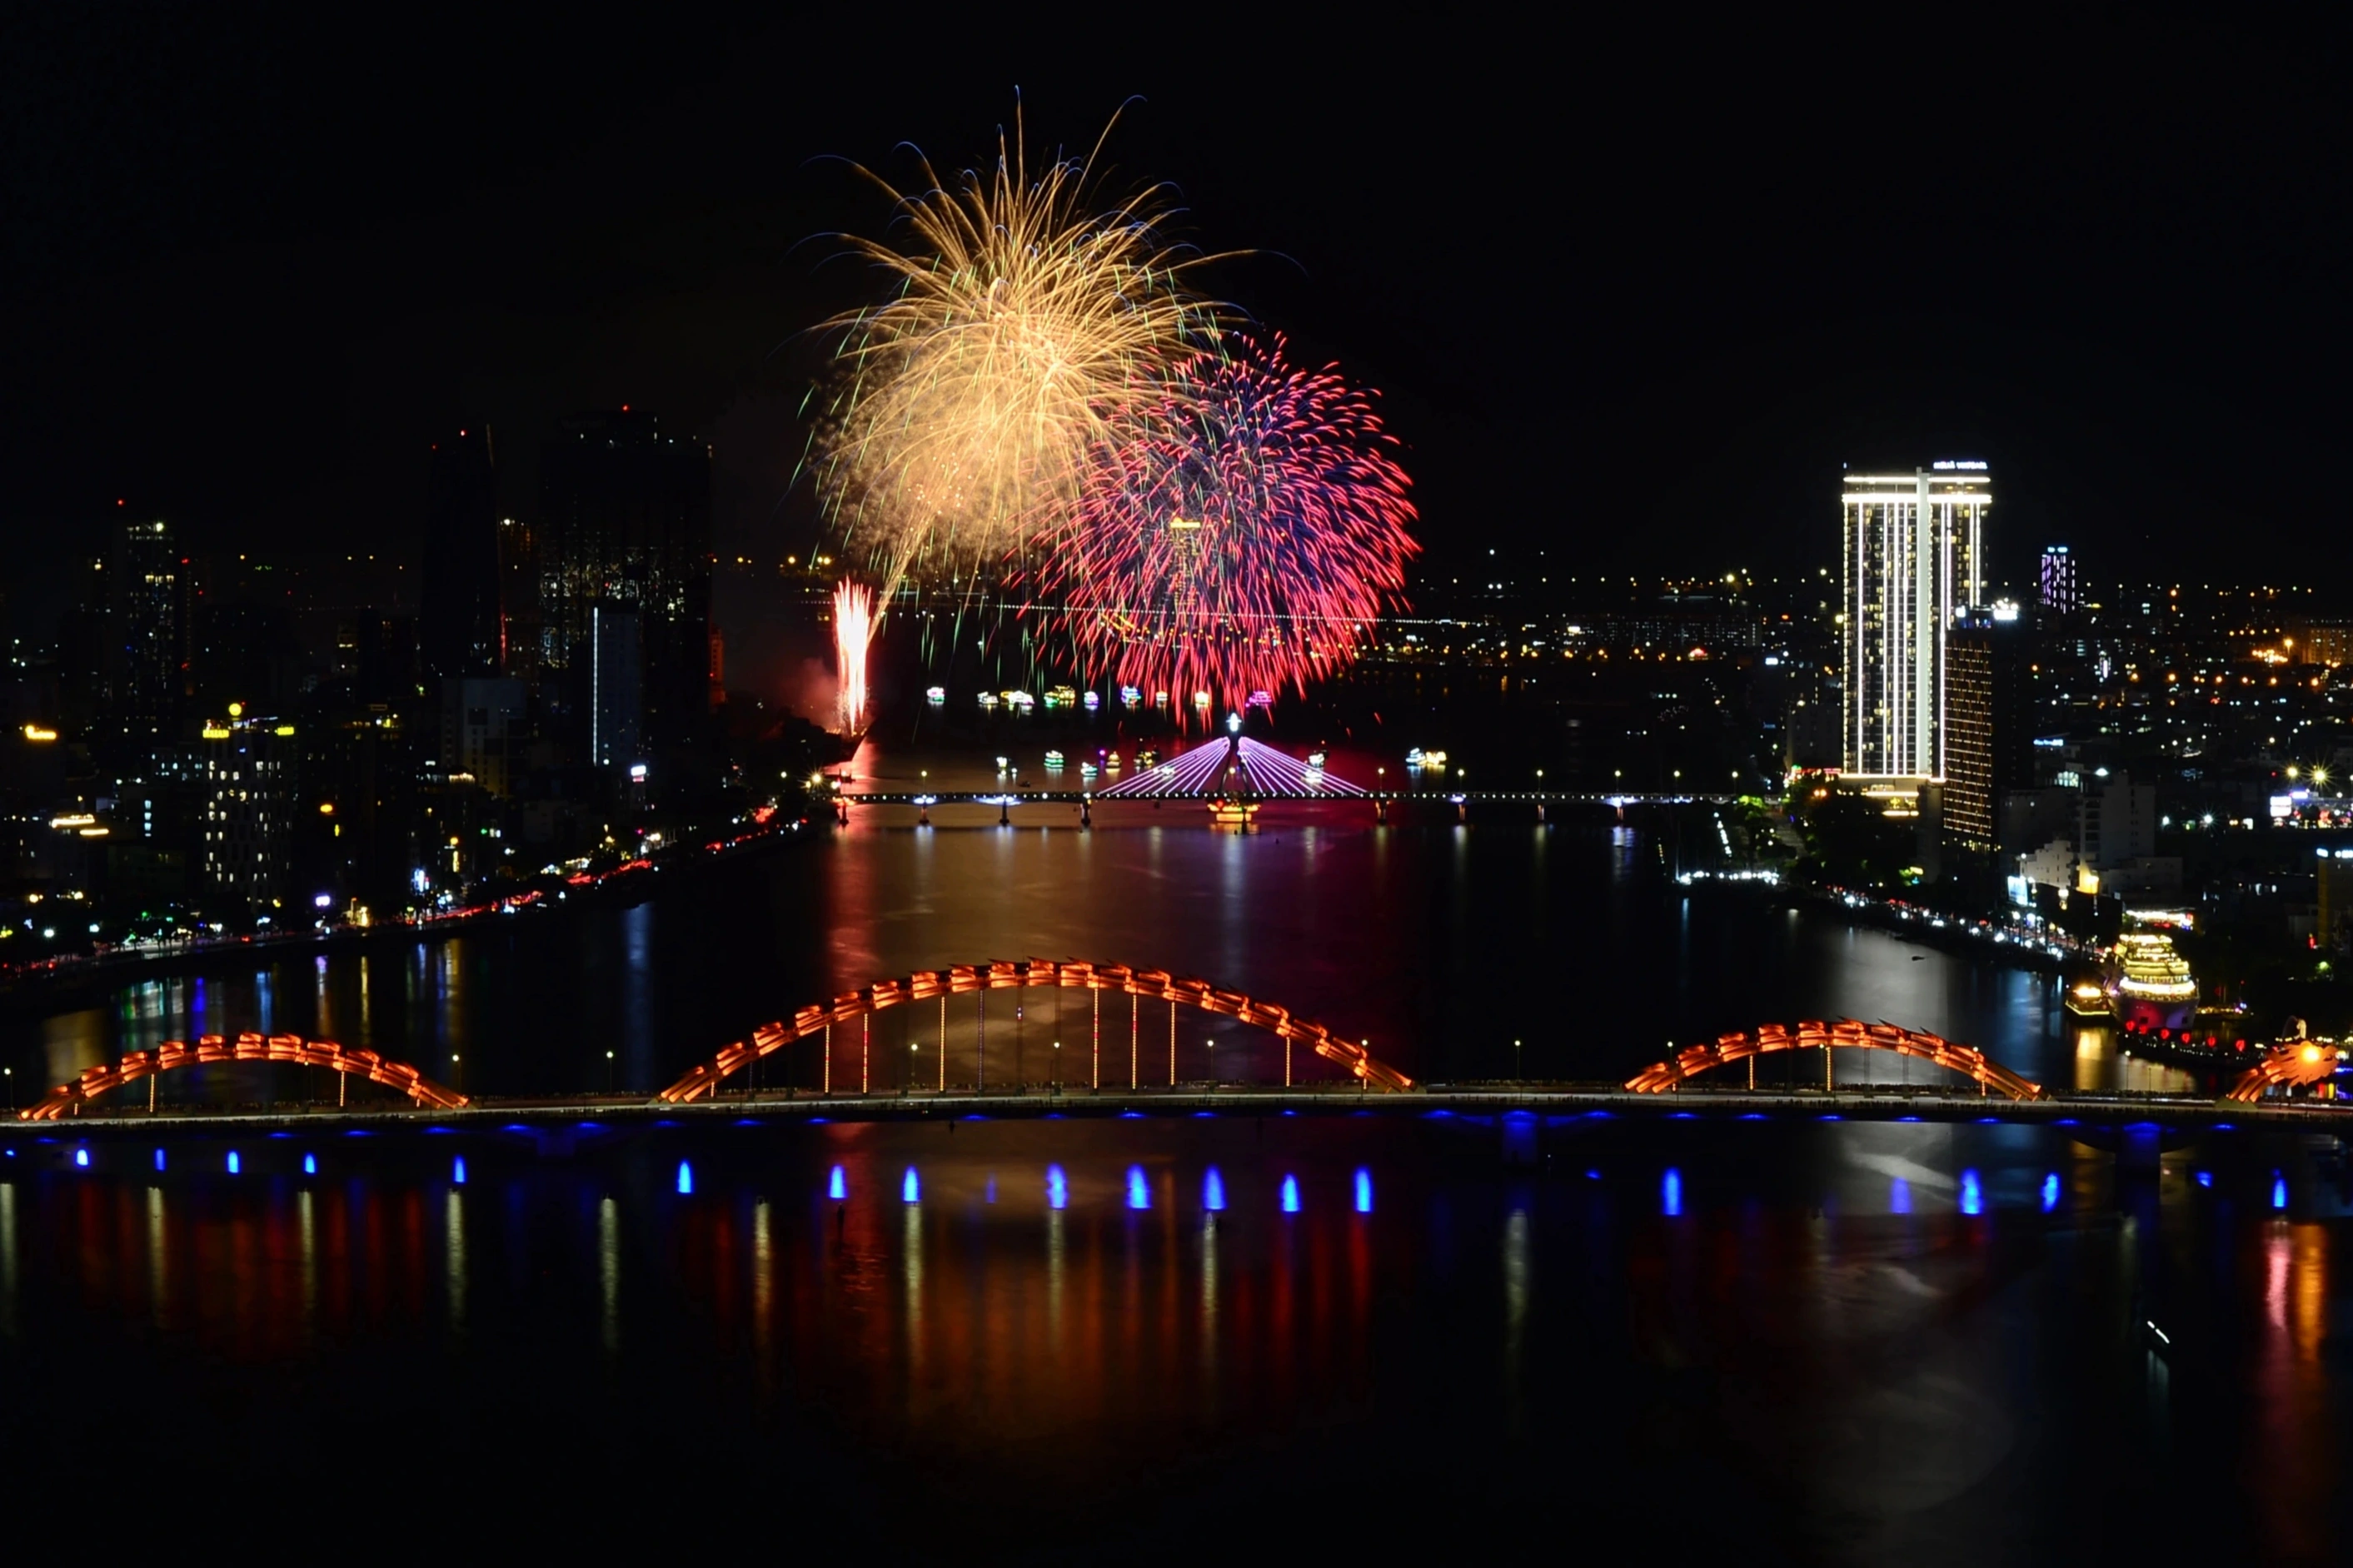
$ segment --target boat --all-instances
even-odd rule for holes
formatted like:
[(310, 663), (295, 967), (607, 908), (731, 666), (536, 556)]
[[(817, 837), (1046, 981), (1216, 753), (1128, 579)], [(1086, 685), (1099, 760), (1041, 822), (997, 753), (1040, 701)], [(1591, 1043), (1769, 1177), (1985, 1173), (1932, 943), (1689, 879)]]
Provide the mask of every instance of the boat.
[(1306, 760), (1307, 768), (1319, 771), (1324, 768), (1327, 760), (1325, 751), (1318, 749), (1310, 752)]
[(2198, 985), (2186, 961), (2179, 955), (2169, 936), (2157, 933), (2128, 933), (2119, 937), (2111, 958), (2105, 986), (2118, 1022), (2146, 1030), (2182, 1030), (2189, 1026), (2197, 1009)]
[(1096, 764), (1091, 762), (1082, 762), (1080, 772), (1082, 779), (1092, 779), (1098, 775), (1099, 770)]
[(939, 706), (944, 704), (946, 698), (946, 692), (944, 687), (934, 685), (927, 688), (925, 693), (927, 703), (933, 706)]
[(1046, 706), (1050, 708), (1076, 706), (1079, 700), (1075, 689), (1067, 685), (1050, 687), (1045, 694)]
[(1105, 755), (1103, 765), (1105, 773), (1116, 773), (1121, 771), (1122, 763), (1117, 752), (1110, 752)]
[(1142, 748), (1135, 754), (1135, 765), (1140, 769), (1152, 767), (1159, 762), (1157, 750), (1151, 748)]
[(1256, 827), (1255, 818), (1260, 807), (1257, 802), (1240, 802), (1221, 797), (1208, 804), (1212, 828), (1244, 833), (1255, 832)]
[(2114, 1018), (2114, 1005), (2105, 987), (2098, 976), (2087, 975), (2075, 980), (2069, 984), (2064, 994), (2063, 1004), (2067, 1011), (2079, 1016), (2105, 1019)]
[(977, 705), (985, 710), (994, 710), (999, 706), (999, 699), (996, 693), (984, 691), (977, 694)]
[(1054, 770), (1061, 769), (1066, 763), (1066, 756), (1060, 750), (1050, 750), (1045, 753), (1044, 763), (1047, 768)]

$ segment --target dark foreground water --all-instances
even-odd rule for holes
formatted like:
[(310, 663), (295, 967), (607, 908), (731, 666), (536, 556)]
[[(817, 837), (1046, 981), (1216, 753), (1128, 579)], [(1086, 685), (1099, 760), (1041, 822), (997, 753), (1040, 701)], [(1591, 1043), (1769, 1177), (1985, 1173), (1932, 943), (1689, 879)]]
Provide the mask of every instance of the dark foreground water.
[[(1980, 1126), (1499, 1121), (1338, 1115), (649, 1129), (561, 1144), (534, 1132), (171, 1142), (39, 1141), (16, 1133), (0, 1161), (0, 1495), (24, 1529), (226, 1530), (328, 1550), (386, 1536), (434, 1552), (512, 1534), (527, 1549), (649, 1538), (667, 1551), (1175, 1559), (1301, 1552), (1983, 1563), (2198, 1550), (2234, 1559), (2343, 1561), (2352, 1377), (2345, 1170), (2328, 1147), (2221, 1133), (2137, 1179), (2062, 1133)], [(1176, 823), (1074, 832), (865, 829), (670, 883), (649, 903), (582, 910), (448, 943), (128, 987), (100, 1005), (17, 1010), (1, 1043), (21, 1085), (149, 1037), (259, 1025), (373, 1044), (491, 1091), (652, 1086), (751, 1024), (871, 976), (987, 956), (1098, 956), (1200, 973), (1348, 1029), (1424, 1077), (1507, 1074), (1518, 1037), (1529, 1074), (1620, 1075), (1693, 1035), (1805, 1012), (1884, 1016), (1974, 1040), (2047, 1082), (2098, 1086), (2140, 1076), (2099, 1034), (2063, 1029), (2051, 983), (1733, 895), (1688, 898), (1660, 879), (1654, 840), (1609, 825), (1371, 827), (1337, 816), (1240, 841)], [(1091, 1018), (1043, 997), (990, 1025), (990, 1060), (1038, 1080)], [(1184, 1076), (1236, 1076), (1253, 1047), (1186, 1017)], [(977, 1019), (950, 1028), (956, 1077), (976, 1065)], [(878, 1058), (903, 1053), (902, 1018), (876, 1032)], [(213, 1091), (302, 1093), (254, 1078)]]

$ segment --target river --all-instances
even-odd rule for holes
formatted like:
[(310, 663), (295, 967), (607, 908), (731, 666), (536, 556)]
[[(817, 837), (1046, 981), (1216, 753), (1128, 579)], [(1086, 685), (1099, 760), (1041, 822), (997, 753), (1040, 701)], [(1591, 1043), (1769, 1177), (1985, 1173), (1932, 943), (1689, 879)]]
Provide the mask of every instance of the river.
[[(237, 1466), (289, 1517), (459, 1495), (490, 1516), (530, 1503), (528, 1539), (774, 1521), (776, 1542), (1082, 1559), (1277, 1550), (1599, 1550), (1606, 1541), (1800, 1562), (2047, 1558), (2075, 1536), (2319, 1562), (2337, 1557), (2352, 1318), (2342, 1173), (2303, 1145), (2232, 1135), (2174, 1152), (2149, 1181), (2054, 1131), (1975, 1126), (1509, 1123), (1336, 1116), (655, 1130), (559, 1149), (516, 1133), (102, 1149), (93, 1167), (19, 1133), (0, 1173), (0, 1468), (30, 1507), (82, 1475), (190, 1450)], [(1212, 835), (1189, 811), (1019, 809), (1016, 825), (871, 810), (760, 852), (663, 876), (650, 897), (515, 916), (460, 936), (125, 984), (97, 1004), (15, 1005), (0, 1039), (18, 1094), (122, 1049), (203, 1031), (290, 1030), (379, 1048), (478, 1095), (653, 1089), (757, 1024), (871, 979), (986, 958), (1085, 957), (1196, 973), (1328, 1024), (1420, 1079), (1622, 1078), (1679, 1043), (1767, 1020), (1850, 1015), (1936, 1030), (2059, 1087), (2173, 1086), (2065, 1017), (2052, 976), (1904, 940), (1744, 889), (1677, 887), (1647, 826), (1597, 812), (1554, 822), (1275, 807), (1257, 836)], [(1080, 995), (991, 1002), (991, 1081), (1061, 1079), (1093, 1024)], [(1182, 1077), (1262, 1077), (1272, 1058), (1239, 1024), (1179, 1018)], [(905, 1008), (875, 1026), (876, 1088), (933, 1069), (936, 1016)], [(259, 1479), (313, 1452), (367, 1471), (359, 1495)], [(1166, 1015), (1113, 1002), (1115, 1077), (1131, 1026), (1166, 1048)], [(978, 1069), (978, 1019), (958, 1015), (946, 1041), (955, 1078)], [(245, 1068), (240, 1097), (318, 1092)], [(1891, 1061), (1841, 1072), (1926, 1082), (1933, 1068)], [(879, 777), (931, 774), (902, 757), (860, 764)]]

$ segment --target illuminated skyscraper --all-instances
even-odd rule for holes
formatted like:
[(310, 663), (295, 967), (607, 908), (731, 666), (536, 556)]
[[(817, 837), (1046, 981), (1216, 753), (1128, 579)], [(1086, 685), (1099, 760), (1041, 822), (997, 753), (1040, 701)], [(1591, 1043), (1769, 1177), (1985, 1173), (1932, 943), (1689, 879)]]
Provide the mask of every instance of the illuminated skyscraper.
[(1958, 616), (1981, 601), (1982, 529), (1990, 500), (1989, 477), (1983, 461), (1946, 461), (1904, 475), (1847, 475), (1842, 498), (1842, 646), (1844, 670), (1843, 758), (1847, 772), (1868, 775), (1940, 779), (1946, 772), (1948, 636)]
[(107, 575), (111, 584), (112, 719), (123, 742), (148, 747), (173, 734), (181, 702), (185, 658), (185, 589), (180, 554), (170, 526), (162, 520), (140, 520), (120, 523)]
[(2047, 614), (2061, 616), (2072, 613), (2078, 606), (2078, 594), (2073, 560), (2066, 545), (2052, 545), (2046, 548), (2042, 556), (2040, 569), (2040, 606)]

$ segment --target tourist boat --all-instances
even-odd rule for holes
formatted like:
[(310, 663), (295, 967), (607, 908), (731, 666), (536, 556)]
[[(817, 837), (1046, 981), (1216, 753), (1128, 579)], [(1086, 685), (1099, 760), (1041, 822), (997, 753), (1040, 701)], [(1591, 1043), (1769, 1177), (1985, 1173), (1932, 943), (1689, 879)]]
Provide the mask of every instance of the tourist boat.
[(2198, 986), (2188, 964), (2175, 951), (2171, 937), (2156, 933), (2128, 933), (2119, 937), (2110, 961), (2105, 984), (2116, 1017), (2123, 1024), (2147, 1030), (2182, 1030), (2189, 1026), (2196, 1011)]
[(1074, 688), (1065, 685), (1050, 688), (1045, 695), (1046, 705), (1050, 708), (1076, 706), (1078, 702), (1078, 695)]
[(1135, 765), (1140, 769), (1152, 767), (1158, 763), (1159, 759), (1156, 750), (1152, 748), (1139, 749), (1135, 755)]
[(927, 688), (925, 693), (927, 703), (933, 706), (944, 705), (946, 699), (946, 692), (944, 687), (934, 685)]
[(2098, 975), (2087, 974), (2077, 978), (2069, 984), (2064, 994), (2064, 1005), (2067, 1011), (2079, 1016), (2105, 1019), (2114, 1018), (2115, 1011), (2108, 991)]
[(1108, 773), (1118, 773), (1121, 770), (1122, 764), (1120, 757), (1115, 752), (1104, 754), (1103, 771)]
[(1326, 752), (1320, 748), (1310, 752), (1306, 760), (1306, 765), (1311, 769), (1319, 771), (1324, 768), (1326, 762)]
[(1044, 762), (1047, 768), (1053, 770), (1059, 770), (1064, 767), (1066, 761), (1065, 753), (1059, 750), (1050, 750), (1045, 754)]
[(1082, 779), (1093, 779), (1099, 774), (1099, 769), (1093, 762), (1082, 762), (1080, 772)]
[(996, 693), (983, 691), (977, 694), (977, 702), (979, 707), (985, 710), (993, 710), (998, 707), (1000, 700)]

